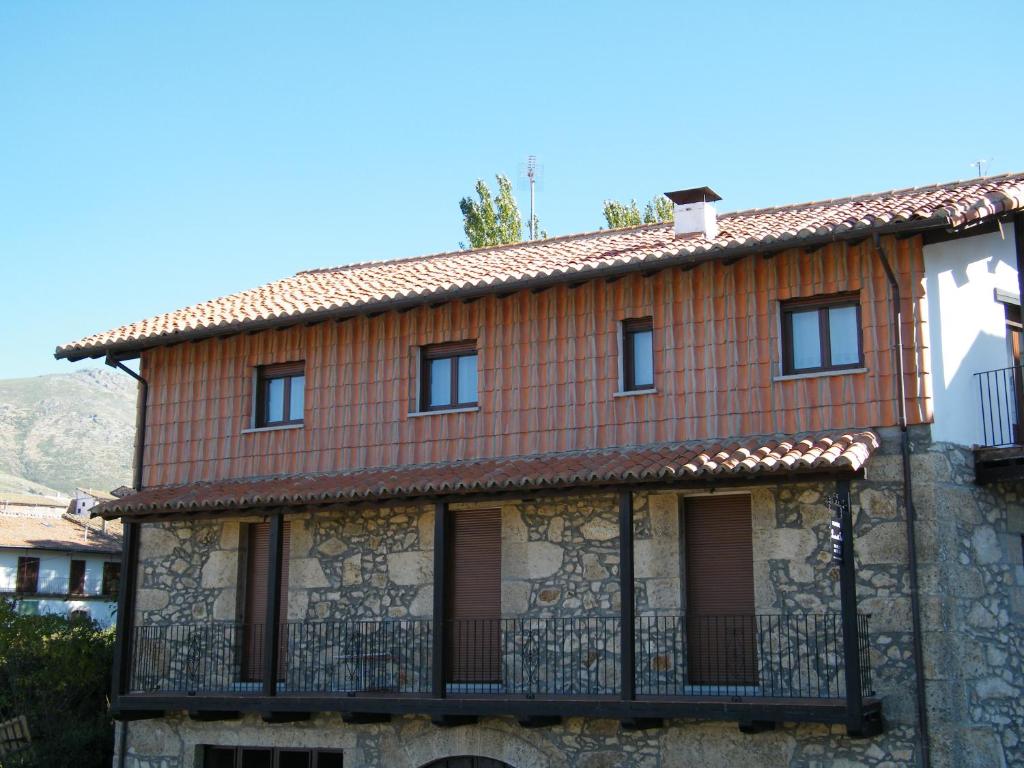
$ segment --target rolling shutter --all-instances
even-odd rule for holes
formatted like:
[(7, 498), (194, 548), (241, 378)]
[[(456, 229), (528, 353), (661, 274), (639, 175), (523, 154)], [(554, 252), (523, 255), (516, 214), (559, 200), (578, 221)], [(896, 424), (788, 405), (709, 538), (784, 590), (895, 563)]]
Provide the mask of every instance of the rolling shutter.
[(451, 628), (449, 645), (452, 682), (476, 683), (497, 682), (501, 677), (500, 643), (501, 593), (501, 524), (500, 509), (452, 511), (449, 532), (451, 543), (449, 582)]
[[(266, 576), (270, 556), (269, 547), (270, 523), (250, 523), (248, 530), (244, 615), (244, 647), (242, 673), (245, 680), (254, 681), (262, 678), (262, 655), (264, 626), (266, 622), (267, 583)], [(287, 521), (283, 525), (283, 556), (281, 572), (280, 616), (282, 625), (287, 619), (287, 603), (290, 527)], [(285, 669), (287, 633), (282, 631), (278, 675), (279, 679), (283, 679)]]
[(690, 683), (695, 684), (717, 684), (744, 685), (756, 683), (756, 630), (754, 612), (753, 556), (750, 497), (745, 495), (722, 495), (686, 499), (685, 532), (688, 654)]

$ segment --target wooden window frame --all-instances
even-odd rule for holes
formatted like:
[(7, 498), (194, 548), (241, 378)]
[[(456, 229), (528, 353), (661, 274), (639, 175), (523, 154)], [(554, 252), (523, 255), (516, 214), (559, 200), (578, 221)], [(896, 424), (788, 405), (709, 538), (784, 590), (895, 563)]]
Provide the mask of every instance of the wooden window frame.
[[(121, 563), (112, 561), (103, 562), (101, 589), (101, 595), (109, 597), (117, 597), (121, 575)], [(116, 575), (113, 574), (116, 566)]]
[[(39, 582), (40, 558), (32, 556), (19, 556), (17, 562), (16, 585), (16, 592), (23, 594), (38, 594), (39, 590)], [(23, 575), (28, 569), (29, 564), (34, 562), (35, 569), (34, 583), (30, 586), (26, 584), (27, 579)]]
[[(299, 414), (297, 419), (290, 413), (291, 403), (291, 390), (295, 377), (305, 377), (305, 361), (296, 361), (288, 363), (258, 366), (256, 373), (256, 395), (255, 400), (254, 427), (258, 429), (283, 426), (300, 425), (304, 423), (304, 414)], [(267, 416), (268, 382), (283, 378), (284, 384), (282, 420), (268, 421)], [(303, 392), (303, 407), (305, 404), (305, 392)]]
[[(789, 376), (859, 369), (864, 367), (862, 312), (859, 295), (856, 291), (824, 296), (787, 300), (780, 303), (782, 362), (782, 375)], [(857, 343), (858, 360), (851, 363), (836, 365), (831, 364), (831, 342), (828, 315), (830, 309), (846, 308), (851, 307), (856, 309)], [(823, 365), (807, 368), (795, 368), (792, 317), (794, 313), (817, 310), (818, 317), (820, 356)]]
[[(468, 401), (458, 401), (458, 359), (466, 357), (479, 357), (475, 339), (428, 345), (421, 347), (420, 360), (420, 412), (428, 412), (445, 411), (479, 406), (479, 369), (478, 372), (476, 400)], [(431, 361), (449, 358), (452, 362), (450, 366), (450, 388), (451, 398), (448, 404), (430, 405), (431, 395), (431, 380), (430, 371)]]
[[(87, 594), (87, 561), (83, 559), (71, 559), (69, 568), (68, 595), (81, 596)], [(80, 583), (75, 584), (75, 569), (77, 563), (81, 563), (81, 578)]]
[(341, 756), (344, 766), (344, 750), (336, 748), (312, 748), (290, 747), (277, 747), (246, 745), (242, 746), (207, 744), (202, 746), (202, 764), (206, 763), (210, 749), (233, 751), (233, 768), (241, 768), (242, 755), (246, 751), (269, 751), (271, 755), (271, 764), (274, 768), (278, 768), (281, 752), (306, 752), (310, 756), (310, 768), (319, 768), (320, 755)]
[[(653, 316), (625, 319), (621, 321), (622, 357), (622, 392), (642, 392), (654, 390), (656, 373), (654, 365), (653, 334)], [(638, 385), (635, 380), (635, 367), (634, 362), (636, 333), (650, 332), (652, 336), (651, 358), (652, 380), (650, 384)]]

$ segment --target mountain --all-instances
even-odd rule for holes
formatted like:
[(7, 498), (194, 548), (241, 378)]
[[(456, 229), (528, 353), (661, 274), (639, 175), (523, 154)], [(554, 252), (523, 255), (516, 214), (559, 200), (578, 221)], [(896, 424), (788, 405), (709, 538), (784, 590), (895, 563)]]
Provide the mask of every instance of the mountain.
[(0, 492), (39, 493), (71, 493), (77, 486), (108, 490), (131, 482), (132, 450), (135, 424), (136, 382), (125, 373), (99, 369), (88, 369), (79, 372), (0, 381)]

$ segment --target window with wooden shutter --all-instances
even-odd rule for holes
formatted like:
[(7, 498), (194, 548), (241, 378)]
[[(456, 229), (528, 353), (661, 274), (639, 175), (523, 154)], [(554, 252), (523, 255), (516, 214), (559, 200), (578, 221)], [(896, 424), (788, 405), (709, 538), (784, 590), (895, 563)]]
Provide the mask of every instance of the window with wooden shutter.
[[(270, 556), (269, 545), (270, 523), (250, 523), (247, 533), (247, 554), (244, 590), (242, 675), (244, 680), (257, 681), (262, 679), (263, 641), (266, 621), (267, 593), (267, 572)], [(290, 527), (287, 521), (283, 524), (283, 556), (281, 569), (280, 616), (282, 625), (287, 619), (288, 559), (290, 536)], [(282, 627), (279, 657), (278, 680), (284, 679), (287, 653), (287, 633)]]
[(475, 339), (457, 342), (424, 346), (421, 351), (421, 376), (420, 411), (449, 409), (476, 406), (478, 401), (477, 349)]
[(501, 610), (501, 518), (499, 509), (459, 510), (450, 513), (449, 528), (450, 549), (449, 558), (449, 600), (448, 614), (450, 618), (449, 645), (451, 683), (493, 683), (501, 680), (500, 628)]
[(255, 426), (259, 428), (277, 426), (295, 425), (303, 423), (304, 414), (305, 366), (303, 361), (261, 366), (257, 370)]
[(102, 585), (102, 594), (105, 596), (117, 596), (119, 588), (121, 564), (117, 562), (103, 562)]
[(26, 557), (18, 557), (18, 563), (16, 591), (25, 594), (35, 594), (38, 590), (39, 565), (40, 561), (38, 557)]
[(691, 684), (756, 685), (756, 632), (753, 571), (753, 553), (750, 496), (737, 494), (687, 498), (685, 504), (685, 533), (686, 613), (688, 644), (689, 677)]
[(653, 319), (649, 317), (623, 320), (621, 329), (623, 358), (622, 359), (622, 379), (623, 391), (640, 391), (654, 388), (653, 339)]
[(74, 595), (84, 595), (86, 584), (86, 561), (76, 559), (71, 561), (70, 566), (69, 589), (69, 594)]

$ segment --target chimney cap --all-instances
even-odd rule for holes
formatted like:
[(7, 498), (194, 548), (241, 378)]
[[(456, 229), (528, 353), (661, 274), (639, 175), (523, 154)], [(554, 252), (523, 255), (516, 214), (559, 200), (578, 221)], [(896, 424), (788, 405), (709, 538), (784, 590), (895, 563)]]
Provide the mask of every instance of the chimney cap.
[(688, 189), (665, 193), (665, 196), (678, 205), (700, 202), (711, 202), (723, 199), (709, 187), (705, 186), (696, 188)]

